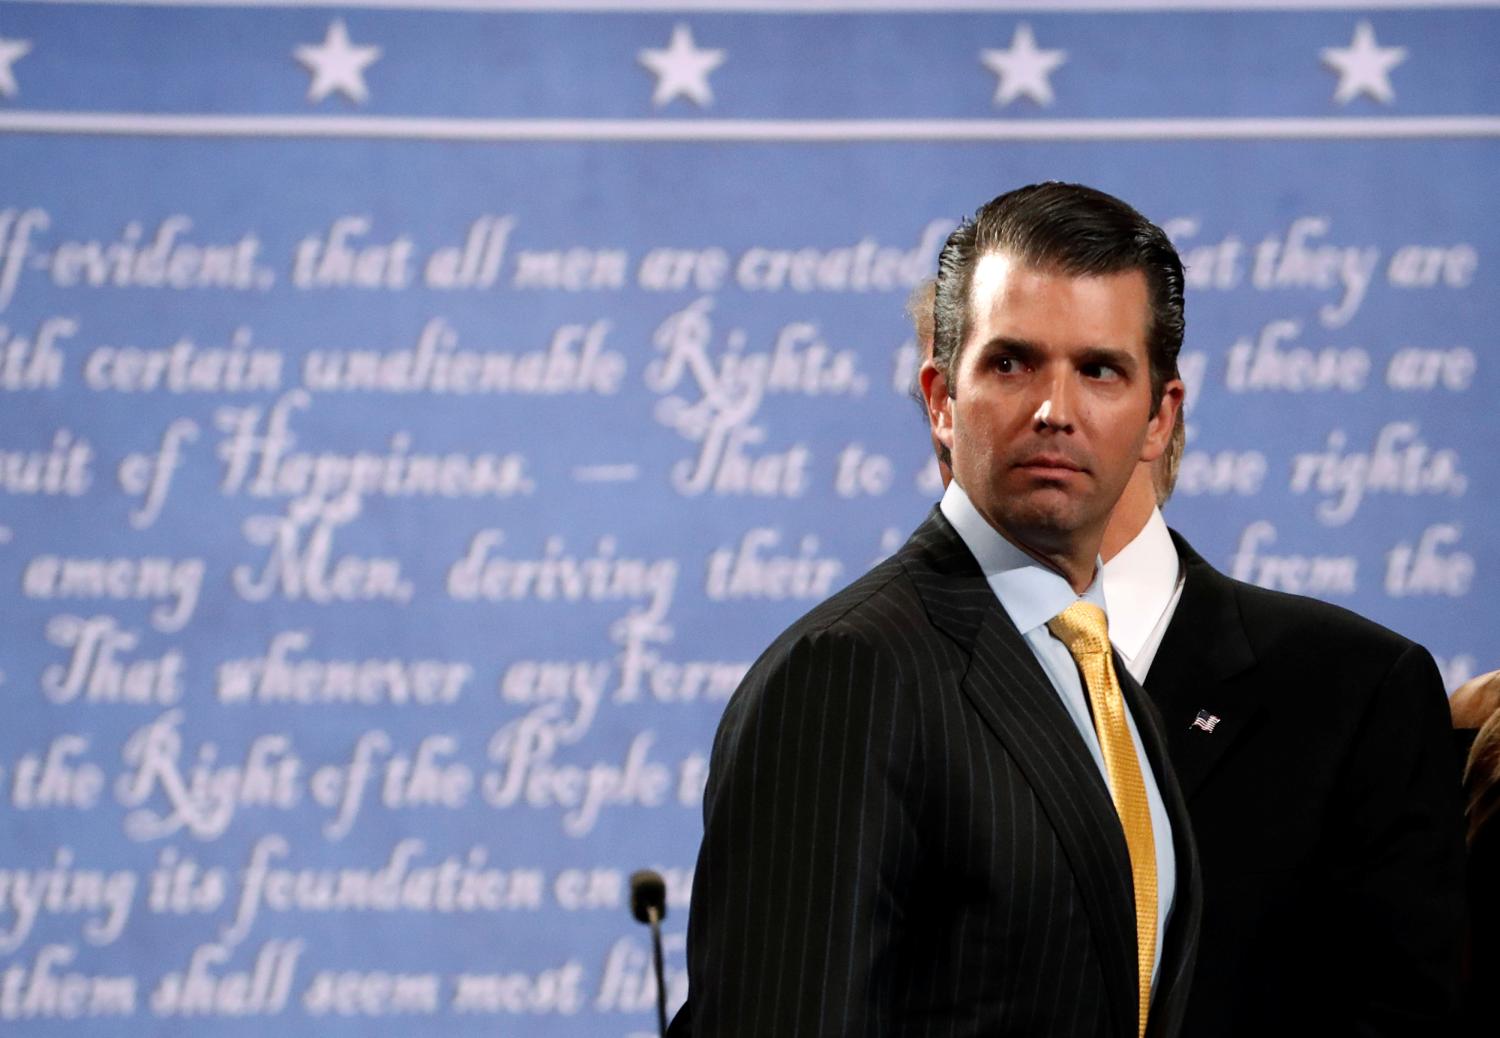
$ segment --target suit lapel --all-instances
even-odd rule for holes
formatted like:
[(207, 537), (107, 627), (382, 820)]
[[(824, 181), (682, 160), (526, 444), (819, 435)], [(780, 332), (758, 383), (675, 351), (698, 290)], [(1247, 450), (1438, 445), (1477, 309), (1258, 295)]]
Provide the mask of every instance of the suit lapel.
[[(1230, 679), (1254, 665), (1256, 656), (1245, 632), (1232, 584), (1205, 561), (1174, 531), (1173, 538), (1186, 571), (1183, 593), (1146, 679), (1146, 688), (1163, 715), (1171, 758), (1185, 797), (1190, 800), (1233, 745), (1258, 724), (1265, 707), (1250, 690), (1236, 688)], [(1211, 731), (1193, 724), (1201, 715)]]
[(916, 550), (902, 560), (918, 589), (932, 622), (972, 654), (961, 690), (1025, 776), (1047, 816), (1079, 884), (1117, 1021), (1127, 1021), (1132, 1034), (1136, 1017), (1135, 924), (1128, 852), (1119, 820), (1101, 774), (1058, 695), (956, 532), (937, 509), (912, 538)]

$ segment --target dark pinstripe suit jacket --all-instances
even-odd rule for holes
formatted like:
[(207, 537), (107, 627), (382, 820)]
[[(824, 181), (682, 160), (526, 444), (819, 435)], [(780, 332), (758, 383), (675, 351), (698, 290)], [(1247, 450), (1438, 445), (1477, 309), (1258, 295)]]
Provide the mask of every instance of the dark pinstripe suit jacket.
[[(672, 1035), (1134, 1036), (1136, 1032), (1136, 944), (1131, 879), (1125, 840), (1099, 770), (1049, 681), (950, 524), (935, 510), (899, 552), (789, 628), (760, 658), (728, 705), (716, 737), (688, 933), (689, 1001), (673, 1024)], [(1196, 943), (1201, 896), (1187, 815), (1175, 781), (1165, 767), (1164, 742), (1148, 702), (1116, 664), (1176, 831), (1178, 883), (1175, 907), (1165, 939), (1149, 1034), (1177, 1034)]]

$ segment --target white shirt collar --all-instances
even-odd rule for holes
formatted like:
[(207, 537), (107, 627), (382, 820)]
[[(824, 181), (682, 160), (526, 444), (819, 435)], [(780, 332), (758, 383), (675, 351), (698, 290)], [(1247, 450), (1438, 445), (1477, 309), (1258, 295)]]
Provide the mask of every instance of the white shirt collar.
[(1102, 568), (1096, 560), (1095, 577), (1081, 597), (1061, 575), (1025, 553), (1000, 534), (976, 508), (956, 481), (950, 482), (939, 507), (974, 556), (992, 589), (1022, 636), (1039, 627), (1081, 598), (1107, 610), (1100, 574)]
[(1178, 592), (1180, 563), (1175, 546), (1159, 509), (1154, 509), (1146, 524), (1133, 540), (1103, 566), (1104, 595), (1108, 605), (1110, 640), (1127, 660), (1136, 658), (1158, 627), (1160, 620)]

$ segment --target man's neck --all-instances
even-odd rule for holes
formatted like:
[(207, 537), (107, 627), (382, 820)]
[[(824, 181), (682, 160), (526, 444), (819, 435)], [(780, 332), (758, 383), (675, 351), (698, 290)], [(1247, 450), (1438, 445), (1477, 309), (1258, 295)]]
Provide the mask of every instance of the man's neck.
[(1094, 583), (1098, 560), (1098, 543), (1103, 531), (1095, 529), (1086, 533), (1075, 531), (1048, 537), (1050, 531), (1012, 530), (1002, 525), (976, 506), (955, 479), (946, 490), (940, 506), (983, 566), (989, 560), (998, 564), (997, 557), (987, 550), (992, 537), (1007, 546), (1004, 554), (1010, 560), (1004, 565), (1015, 568), (1017, 554), (1035, 562), (1038, 568), (1057, 574), (1076, 594), (1082, 594)]
[(1077, 594), (1082, 594), (1094, 580), (1096, 565), (1099, 555), (1097, 548), (1090, 553), (1084, 545), (1071, 545), (1066, 549), (1050, 550), (1030, 544), (991, 522), (997, 533), (1022, 552), (1063, 577)]
[(1088, 557), (1088, 563), (1078, 556), (1045, 552), (1013, 537), (1002, 529), (1001, 535), (1048, 568), (1060, 574), (1070, 587), (1081, 594), (1089, 589), (1089, 585), (1094, 582), (1094, 566), (1098, 559), (1098, 551)]
[(1107, 563), (1137, 537), (1150, 519), (1156, 506), (1155, 492), (1149, 463), (1139, 463), (1110, 515), (1099, 550), (1101, 558)]

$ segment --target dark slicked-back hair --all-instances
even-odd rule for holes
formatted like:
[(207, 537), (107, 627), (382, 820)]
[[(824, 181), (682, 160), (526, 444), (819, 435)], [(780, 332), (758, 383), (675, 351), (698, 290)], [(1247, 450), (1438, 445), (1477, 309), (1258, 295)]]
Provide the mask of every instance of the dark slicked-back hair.
[(1015, 189), (988, 202), (951, 234), (939, 256), (935, 302), (934, 362), (946, 377), (950, 396), (954, 393), (958, 357), (971, 326), (970, 297), (974, 271), (981, 256), (1000, 252), (1031, 268), (1075, 277), (1100, 276), (1140, 270), (1146, 279), (1150, 308), (1147, 340), (1153, 411), (1159, 406), (1165, 382), (1178, 377), (1177, 360), (1185, 332), (1183, 268), (1179, 256), (1164, 232), (1125, 202), (1084, 185), (1048, 182)]

